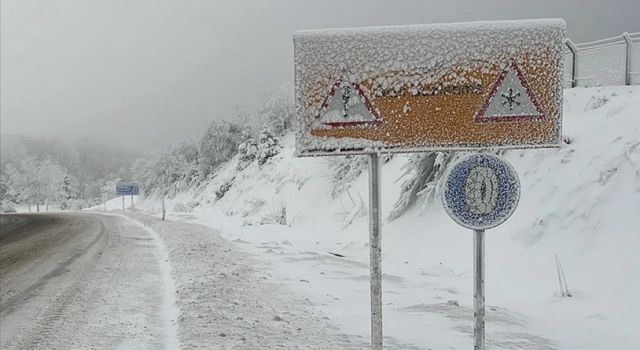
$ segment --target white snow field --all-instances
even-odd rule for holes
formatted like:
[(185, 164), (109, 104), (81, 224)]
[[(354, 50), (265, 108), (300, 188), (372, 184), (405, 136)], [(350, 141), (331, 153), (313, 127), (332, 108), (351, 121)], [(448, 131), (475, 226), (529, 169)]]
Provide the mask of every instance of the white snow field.
[[(486, 232), (486, 267), (487, 339), (489, 349), (630, 349), (640, 342), (640, 208), (640, 86), (565, 89), (563, 134), (567, 143), (560, 149), (506, 151), (504, 155), (518, 171), (522, 186), (520, 206), (505, 224)], [(235, 246), (254, 256), (250, 267), (244, 257), (237, 270), (254, 269), (256, 276), (289, 292), (264, 294), (267, 307), (289, 301), (293, 309), (302, 301), (327, 322), (338, 327), (338, 332), (355, 336), (353, 346), (367, 347), (369, 329), (367, 174), (366, 170), (333, 199), (332, 171), (327, 158), (295, 158), (292, 134), (283, 140), (284, 151), (261, 166), (255, 162), (239, 172), (233, 159), (208, 185), (167, 201), (168, 219), (200, 223), (216, 229)], [(385, 340), (392, 348), (427, 349), (471, 349), (473, 340), (472, 233), (455, 224), (444, 212), (438, 195), (383, 226), (383, 294)], [(198, 232), (199, 239), (190, 239), (186, 233), (169, 229), (175, 224), (156, 221), (152, 225), (168, 244), (182, 314), (179, 324), (181, 337), (192, 334), (193, 345), (212, 334), (233, 334), (234, 342), (242, 332), (247, 339), (261, 328), (250, 325), (254, 318), (263, 324), (264, 317), (288, 319), (275, 310), (256, 310), (253, 318), (229, 319), (225, 309), (212, 310), (256, 291), (242, 289), (246, 281), (234, 279), (229, 257), (202, 252), (210, 244), (228, 247), (214, 232)], [(383, 210), (388, 214), (400, 194), (403, 170), (409, 155), (396, 155), (382, 167)], [(281, 338), (284, 347), (315, 348), (324, 330)], [(175, 271), (203, 264), (226, 264), (229, 272), (204, 274), (192, 281)], [(571, 297), (561, 297), (556, 268), (556, 255), (564, 270)], [(207, 328), (183, 329), (195, 315), (215, 316)], [(136, 203), (136, 207), (159, 215), (159, 198), (146, 198)], [(200, 203), (189, 213), (172, 211), (175, 205), (189, 208), (188, 202)], [(216, 199), (216, 191), (231, 181), (231, 187), (222, 198)], [(209, 233), (211, 242), (181, 247), (174, 244), (206, 241)], [(108, 204), (116, 210), (122, 204), (117, 197)], [(266, 342), (261, 348), (275, 348), (277, 343)], [(229, 348), (252, 348), (228, 342)], [(189, 345), (189, 339), (181, 338), (182, 345)], [(217, 287), (199, 289), (198, 284)], [(283, 331), (291, 331), (290, 325), (283, 325)], [(224, 292), (225, 287), (239, 294)]]

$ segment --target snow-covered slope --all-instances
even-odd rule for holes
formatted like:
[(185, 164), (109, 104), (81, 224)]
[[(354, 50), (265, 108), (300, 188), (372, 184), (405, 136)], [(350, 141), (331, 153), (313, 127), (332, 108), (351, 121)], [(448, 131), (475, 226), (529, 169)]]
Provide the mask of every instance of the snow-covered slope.
[[(567, 144), (560, 149), (508, 151), (505, 155), (519, 173), (522, 186), (521, 205), (506, 223), (487, 232), (486, 297), (489, 318), (487, 328), (490, 349), (627, 349), (640, 341), (637, 330), (640, 324), (640, 255), (636, 252), (640, 246), (640, 87), (605, 87), (565, 89), (564, 132)], [(263, 165), (253, 164), (239, 172), (234, 161), (227, 164), (209, 184), (168, 201), (169, 219), (187, 219), (222, 229), (222, 234), (250, 252), (260, 255), (278, 280), (312, 299), (344, 332), (369, 336), (367, 176), (366, 170), (341, 193), (333, 198), (333, 171), (327, 158), (295, 158), (292, 135), (283, 139), (284, 151)], [(449, 220), (438, 199), (413, 208), (399, 218), (383, 225), (384, 314), (385, 334), (396, 343), (423, 349), (467, 349), (472, 344), (472, 234)], [(388, 213), (400, 194), (401, 170), (409, 155), (396, 155), (383, 166), (383, 210)], [(560, 297), (555, 256), (563, 266), (572, 297)], [(135, 207), (159, 211), (157, 197), (138, 202)], [(171, 212), (176, 203), (197, 205), (190, 214)]]

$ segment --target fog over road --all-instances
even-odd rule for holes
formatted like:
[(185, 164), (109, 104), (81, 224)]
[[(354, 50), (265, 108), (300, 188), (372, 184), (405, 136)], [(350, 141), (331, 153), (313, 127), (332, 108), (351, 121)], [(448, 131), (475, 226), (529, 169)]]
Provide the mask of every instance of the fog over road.
[(148, 230), (122, 217), (73, 213), (52, 214), (0, 215), (0, 349), (22, 349), (145, 348), (160, 349), (177, 347), (173, 282), (167, 272), (165, 258), (157, 237)]

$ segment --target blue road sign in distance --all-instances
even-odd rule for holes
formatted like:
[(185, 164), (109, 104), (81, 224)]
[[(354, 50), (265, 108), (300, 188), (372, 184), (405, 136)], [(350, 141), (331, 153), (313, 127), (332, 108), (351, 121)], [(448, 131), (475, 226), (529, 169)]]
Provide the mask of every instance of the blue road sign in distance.
[(480, 230), (488, 229), (497, 226), (507, 220), (515, 210), (519, 201), (520, 193), (520, 183), (516, 172), (510, 164), (500, 157), (486, 154), (472, 154), (463, 157), (450, 165), (440, 189), (444, 208), (451, 218), (457, 223), (469, 229)]
[(138, 195), (139, 193), (139, 184), (134, 182), (118, 182), (116, 185), (116, 194), (119, 195)]

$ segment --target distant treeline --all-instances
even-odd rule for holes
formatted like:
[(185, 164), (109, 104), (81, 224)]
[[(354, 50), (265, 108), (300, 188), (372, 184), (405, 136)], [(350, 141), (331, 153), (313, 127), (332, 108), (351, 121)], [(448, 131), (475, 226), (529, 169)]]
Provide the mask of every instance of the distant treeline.
[(105, 185), (110, 182), (112, 186), (114, 180), (120, 178), (131, 178), (130, 165), (136, 155), (103, 145), (82, 142), (70, 143), (54, 138), (40, 138), (12, 135), (2, 135), (0, 153), (0, 202), (3, 211), (11, 211), (12, 206), (19, 205), (32, 206), (34, 211), (53, 204), (63, 209), (72, 207), (74, 205), (81, 206), (97, 204), (101, 199)]

